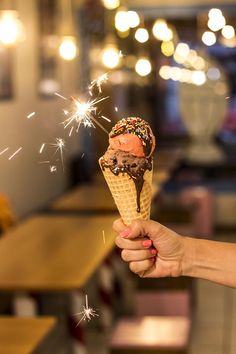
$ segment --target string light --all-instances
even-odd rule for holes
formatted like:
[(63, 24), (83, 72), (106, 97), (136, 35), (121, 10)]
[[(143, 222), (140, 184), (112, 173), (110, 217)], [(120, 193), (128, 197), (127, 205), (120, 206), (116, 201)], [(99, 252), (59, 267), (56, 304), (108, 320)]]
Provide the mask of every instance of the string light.
[(120, 1), (118, 0), (102, 0), (103, 5), (106, 9), (111, 10), (118, 8), (120, 5)]
[(139, 75), (143, 77), (148, 75), (150, 74), (152, 69), (150, 61), (146, 58), (140, 58), (137, 62), (135, 66), (135, 70), (137, 73)]
[(157, 19), (154, 24), (153, 28), (152, 29), (153, 35), (154, 35), (156, 39), (163, 41), (169, 41), (173, 39), (173, 32), (167, 25), (166, 21), (162, 19)]
[(59, 49), (60, 56), (64, 59), (69, 61), (75, 59), (75, 58), (77, 54), (77, 50), (76, 41), (75, 37), (71, 36), (63, 36), (62, 39)]
[(0, 21), (0, 42), (5, 45), (8, 46), (14, 45), (15, 43), (24, 39), (24, 27), (20, 20), (18, 19), (18, 15), (17, 11), (11, 10), (6, 10), (1, 12)]
[(140, 23), (140, 18), (137, 12), (133, 11), (128, 11), (128, 23), (130, 28), (134, 28), (138, 26)]
[(168, 42), (162, 42), (161, 46), (161, 50), (164, 55), (168, 57), (173, 55), (175, 50), (174, 45), (175, 44), (171, 41), (166, 41)]
[(130, 27), (129, 26), (129, 16), (127, 11), (125, 10), (118, 10), (115, 16), (115, 28), (120, 32), (124, 32), (128, 31)]
[(109, 44), (104, 50), (102, 54), (102, 61), (105, 67), (112, 69), (113, 69), (118, 66), (118, 65), (120, 61), (119, 49), (114, 45), (113, 44)]
[(214, 45), (216, 42), (216, 37), (214, 33), (209, 31), (205, 31), (202, 36), (202, 41), (205, 45), (210, 46)]
[(149, 34), (147, 30), (148, 29), (142, 28), (138, 28), (135, 33), (135, 38), (138, 42), (143, 43), (147, 42), (149, 38)]
[(223, 27), (221, 31), (222, 36), (227, 39), (232, 39), (235, 35), (235, 31), (233, 26), (227, 25)]

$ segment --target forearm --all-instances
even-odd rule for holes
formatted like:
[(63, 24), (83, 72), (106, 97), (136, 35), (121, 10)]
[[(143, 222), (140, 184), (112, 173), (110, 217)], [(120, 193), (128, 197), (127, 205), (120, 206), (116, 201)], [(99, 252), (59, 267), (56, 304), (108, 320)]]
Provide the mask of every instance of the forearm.
[(236, 244), (191, 238), (186, 237), (184, 243), (185, 241), (185, 255), (184, 255), (182, 271), (183, 275), (195, 277), (205, 279), (225, 285), (236, 288)]

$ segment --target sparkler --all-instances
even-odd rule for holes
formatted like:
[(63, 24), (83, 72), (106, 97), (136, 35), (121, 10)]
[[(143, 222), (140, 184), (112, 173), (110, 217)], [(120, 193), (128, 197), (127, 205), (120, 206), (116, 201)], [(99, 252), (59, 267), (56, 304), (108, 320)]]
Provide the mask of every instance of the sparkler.
[[(55, 147), (56, 147), (55, 155), (58, 152), (56, 151), (60, 151), (61, 161), (63, 169), (64, 172), (64, 164), (63, 151), (65, 147), (65, 140), (64, 140), (61, 138), (56, 138), (56, 143), (50, 144)], [(53, 172), (55, 171), (50, 171)]]
[(109, 97), (96, 98), (92, 100), (90, 99), (86, 100), (88, 101), (83, 102), (78, 99), (75, 99), (72, 95), (70, 99), (71, 99), (74, 105), (74, 109), (72, 112), (68, 112), (66, 115), (69, 117), (65, 119), (63, 123), (65, 129), (70, 125), (74, 123), (76, 126), (77, 133), (80, 127), (80, 126), (92, 128), (96, 128), (97, 124), (102, 130), (108, 134), (108, 132), (99, 122), (95, 117), (97, 113), (97, 104), (107, 99)]
[(88, 302), (88, 297), (89, 296), (85, 295), (85, 306), (83, 306), (83, 311), (82, 311), (79, 313), (75, 314), (75, 316), (82, 315), (81, 319), (79, 321), (76, 326), (77, 327), (80, 323), (81, 321), (86, 320), (89, 322), (92, 318), (92, 317), (99, 316), (96, 312), (92, 307), (89, 307)]
[(102, 85), (106, 82), (108, 81), (108, 73), (106, 73), (100, 76), (96, 79), (92, 81), (89, 87), (89, 92), (91, 96), (92, 94), (91, 90), (94, 88), (95, 85), (98, 89), (99, 93), (102, 93)]

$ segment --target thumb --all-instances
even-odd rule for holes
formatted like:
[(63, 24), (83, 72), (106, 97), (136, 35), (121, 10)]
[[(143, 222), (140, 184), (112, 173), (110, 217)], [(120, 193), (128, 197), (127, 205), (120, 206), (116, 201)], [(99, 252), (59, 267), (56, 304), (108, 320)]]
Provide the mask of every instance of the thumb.
[(130, 239), (134, 239), (138, 237), (147, 237), (154, 241), (158, 236), (161, 233), (165, 232), (165, 227), (160, 224), (157, 222), (151, 220), (147, 220), (137, 219), (138, 220), (134, 220), (128, 228), (126, 228), (120, 232), (120, 236), (124, 238)]

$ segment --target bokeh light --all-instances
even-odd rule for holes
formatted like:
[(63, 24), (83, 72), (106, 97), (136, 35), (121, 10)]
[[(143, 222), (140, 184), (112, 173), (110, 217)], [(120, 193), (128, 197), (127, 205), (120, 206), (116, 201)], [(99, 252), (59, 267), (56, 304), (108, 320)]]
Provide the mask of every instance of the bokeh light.
[(137, 74), (143, 77), (149, 75), (151, 73), (152, 67), (150, 62), (149, 59), (145, 58), (140, 58), (136, 63), (135, 68), (135, 72), (136, 70)]

